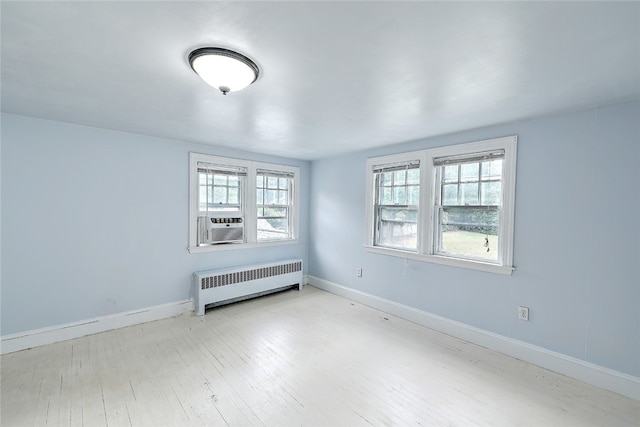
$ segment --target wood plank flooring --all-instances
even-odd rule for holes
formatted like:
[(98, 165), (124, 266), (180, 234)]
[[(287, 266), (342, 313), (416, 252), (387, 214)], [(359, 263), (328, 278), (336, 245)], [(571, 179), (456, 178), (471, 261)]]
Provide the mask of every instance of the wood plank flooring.
[(201, 317), (185, 315), (1, 356), (1, 404), (0, 423), (4, 426), (248, 426), (384, 426), (388, 425), (521, 426), (640, 426), (640, 402), (633, 400), (459, 340), (308, 286), (302, 291), (293, 290), (213, 309)]

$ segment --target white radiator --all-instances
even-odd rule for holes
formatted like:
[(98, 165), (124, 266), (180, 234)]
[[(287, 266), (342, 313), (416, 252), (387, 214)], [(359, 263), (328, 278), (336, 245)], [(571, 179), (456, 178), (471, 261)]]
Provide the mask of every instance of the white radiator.
[(219, 305), (266, 294), (273, 291), (295, 286), (302, 290), (302, 260), (287, 260), (273, 263), (237, 267), (218, 270), (199, 271), (193, 274), (195, 290), (196, 315), (204, 315), (205, 305), (214, 304)]

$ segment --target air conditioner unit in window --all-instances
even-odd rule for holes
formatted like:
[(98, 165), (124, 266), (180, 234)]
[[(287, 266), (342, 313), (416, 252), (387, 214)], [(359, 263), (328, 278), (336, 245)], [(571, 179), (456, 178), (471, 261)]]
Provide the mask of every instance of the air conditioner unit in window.
[(217, 212), (215, 213), (209, 213), (206, 218), (208, 234), (208, 239), (210, 244), (229, 243), (239, 243), (244, 242), (244, 221), (242, 213)]

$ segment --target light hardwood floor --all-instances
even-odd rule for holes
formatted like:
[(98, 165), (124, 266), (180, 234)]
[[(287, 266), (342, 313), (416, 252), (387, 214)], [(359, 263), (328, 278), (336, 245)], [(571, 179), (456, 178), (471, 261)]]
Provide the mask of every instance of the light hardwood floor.
[(449, 425), (524, 426), (640, 426), (640, 402), (630, 399), (462, 341), (308, 286), (302, 291), (289, 291), (210, 310), (203, 317), (185, 315), (1, 356), (1, 426), (61, 425), (112, 426), (239, 426), (250, 425), (285, 426)]

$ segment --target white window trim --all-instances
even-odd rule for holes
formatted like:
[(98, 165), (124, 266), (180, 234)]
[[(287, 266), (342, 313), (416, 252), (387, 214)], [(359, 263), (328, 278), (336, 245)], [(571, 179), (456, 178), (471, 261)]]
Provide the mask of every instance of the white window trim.
[[(368, 252), (469, 269), (509, 275), (513, 272), (513, 248), (514, 226), (517, 135), (500, 138), (391, 155), (367, 159), (366, 185), (365, 248)], [(487, 151), (501, 149), (505, 151), (503, 173), (502, 197), (503, 215), (500, 228), (501, 256), (502, 264), (497, 264), (433, 254), (435, 219), (435, 169), (433, 165), (435, 158)], [(377, 165), (420, 159), (420, 175), (421, 179), (418, 232), (418, 252), (374, 246), (373, 223), (373, 198), (375, 194), (373, 171)]]
[[(189, 239), (188, 252), (193, 253), (211, 252), (293, 244), (299, 243), (299, 229), (300, 171), (299, 167), (279, 164), (252, 161), (240, 159), (216, 156), (192, 152), (190, 156), (189, 171)], [(198, 183), (197, 166), (199, 162), (217, 164), (238, 167), (243, 167), (247, 169), (246, 182), (244, 192), (244, 226), (245, 242), (204, 246), (197, 246), (197, 216), (199, 212), (198, 205)], [(255, 193), (256, 172), (259, 168), (290, 173), (294, 175), (293, 190), (293, 205), (291, 209), (292, 221), (292, 237), (288, 239), (261, 241), (257, 241), (257, 206)]]

